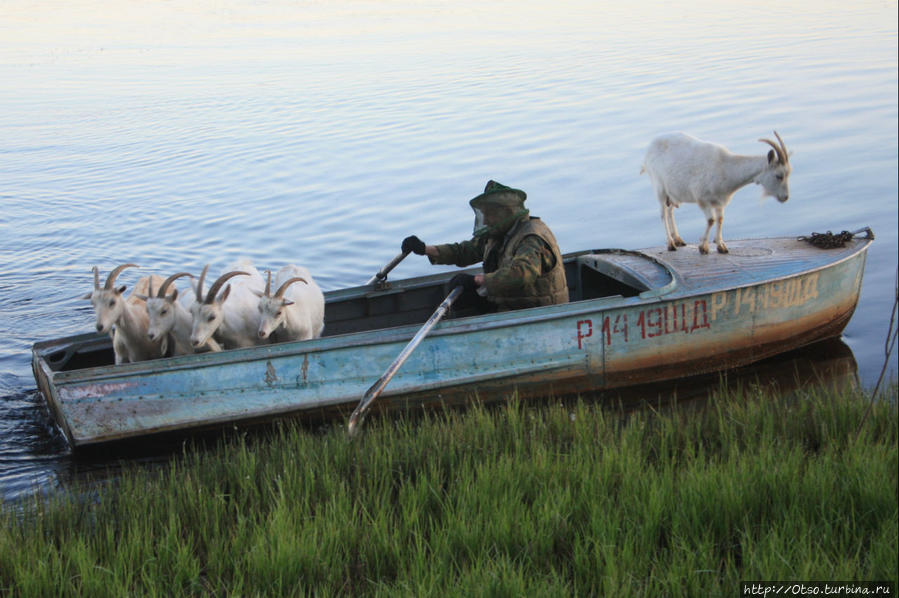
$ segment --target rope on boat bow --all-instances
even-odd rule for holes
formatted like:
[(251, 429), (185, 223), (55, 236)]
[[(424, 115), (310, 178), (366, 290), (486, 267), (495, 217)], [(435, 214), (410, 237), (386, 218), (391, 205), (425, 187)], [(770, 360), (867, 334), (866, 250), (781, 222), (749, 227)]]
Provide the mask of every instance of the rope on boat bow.
[(839, 233), (835, 234), (830, 231), (823, 233), (812, 232), (809, 236), (799, 236), (798, 240), (805, 241), (819, 248), (826, 249), (843, 247), (848, 242), (861, 233), (867, 233), (867, 238), (874, 239), (873, 231), (867, 227), (853, 232), (845, 230)]

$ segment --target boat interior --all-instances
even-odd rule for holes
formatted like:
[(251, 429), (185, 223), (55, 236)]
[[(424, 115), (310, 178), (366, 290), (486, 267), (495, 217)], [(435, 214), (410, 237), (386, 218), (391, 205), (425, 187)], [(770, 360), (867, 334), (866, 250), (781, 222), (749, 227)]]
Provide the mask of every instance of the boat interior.
[[(447, 284), (453, 272), (395, 281), (389, 280), (371, 286), (367, 291), (365, 287), (345, 289), (326, 293), (325, 331), (323, 337), (408, 325), (423, 324), (449, 292)], [(632, 297), (670, 280), (666, 270), (642, 254), (620, 250), (588, 251), (566, 255), (564, 259), (570, 302), (619, 296)], [(49, 346), (42, 358), (52, 371), (67, 371), (114, 364), (114, 358), (110, 337), (97, 334), (89, 334), (71, 338), (69, 343), (51, 342), (34, 345), (37, 352), (42, 344)], [(454, 308), (444, 317), (448, 319), (477, 315), (473, 308)]]
[[(414, 324), (423, 324), (451, 290), (447, 285), (452, 273), (377, 285), (370, 291), (361, 295), (356, 292), (351, 300), (327, 296), (324, 336), (328, 336)], [(570, 301), (577, 301), (618, 296), (631, 297), (649, 289), (651, 284), (629, 268), (624, 267), (604, 254), (585, 253), (565, 257), (565, 267)], [(454, 306), (444, 319), (450, 319), (479, 315), (474, 307), (460, 308)]]

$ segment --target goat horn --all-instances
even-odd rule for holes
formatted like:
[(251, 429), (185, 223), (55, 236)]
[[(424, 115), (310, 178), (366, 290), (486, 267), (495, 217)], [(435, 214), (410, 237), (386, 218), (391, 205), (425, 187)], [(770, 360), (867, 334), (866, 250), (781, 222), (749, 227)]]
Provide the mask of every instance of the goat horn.
[(209, 265), (207, 264), (202, 271), (195, 290), (196, 300), (199, 303), (204, 301), (203, 296), (203, 286), (205, 278), (209, 268)]
[(100, 289), (99, 278), (99, 270), (97, 266), (95, 266), (92, 268), (94, 279), (94, 288), (98, 290)]
[(108, 276), (106, 280), (104, 288), (107, 290), (112, 290), (115, 280), (122, 270), (129, 267), (139, 267), (137, 264), (130, 263), (117, 266)]
[(789, 163), (789, 157), (787, 149), (782, 139), (775, 129), (774, 134), (780, 144), (783, 151), (783, 157), (784, 163)]
[(300, 277), (293, 277), (284, 282), (276, 292), (274, 298), (278, 299), (282, 299), (284, 293), (289, 286), (295, 282), (302, 282), (308, 285), (308, 282), (304, 279)]
[(231, 271), (219, 277), (211, 286), (208, 292), (205, 302), (207, 304), (211, 304), (219, 290), (227, 280), (235, 276), (242, 275), (249, 275), (249, 272), (239, 271)]
[(776, 153), (779, 162), (782, 164), (786, 163), (783, 152), (780, 147), (770, 140), (768, 139), (762, 138), (758, 141), (769, 144), (773, 148)]
[[(181, 277), (185, 276), (192, 277), (192, 274), (185, 272), (181, 272), (170, 276), (163, 282), (158, 291), (157, 298), (165, 298), (167, 289), (173, 281)], [(150, 295), (152, 296), (152, 289), (151, 287)], [(151, 279), (151, 286), (152, 284), (152, 277)]]
[(264, 294), (265, 297), (270, 297), (271, 283), (271, 272), (269, 269), (267, 272), (267, 280), (265, 289)]

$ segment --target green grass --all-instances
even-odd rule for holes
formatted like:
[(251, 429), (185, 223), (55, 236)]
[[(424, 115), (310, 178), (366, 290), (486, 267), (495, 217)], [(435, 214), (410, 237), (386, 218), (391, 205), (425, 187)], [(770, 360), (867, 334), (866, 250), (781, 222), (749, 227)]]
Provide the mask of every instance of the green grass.
[(0, 511), (0, 594), (31, 596), (227, 596), (358, 595), (555, 596), (566, 595), (677, 596), (738, 596), (740, 580), (896, 580), (899, 538), (896, 386), (887, 400), (878, 401), (865, 419), (870, 402), (861, 395), (812, 392), (786, 400), (749, 390), (713, 397), (704, 409), (664, 409), (623, 413), (582, 403), (531, 408), (511, 401), (499, 409), (475, 408), (415, 418), (369, 420), (360, 437), (350, 441), (341, 427), (315, 432), (288, 423), (264, 435), (234, 436), (213, 450), (187, 450), (160, 470), (130, 469), (99, 490), (66, 493)]

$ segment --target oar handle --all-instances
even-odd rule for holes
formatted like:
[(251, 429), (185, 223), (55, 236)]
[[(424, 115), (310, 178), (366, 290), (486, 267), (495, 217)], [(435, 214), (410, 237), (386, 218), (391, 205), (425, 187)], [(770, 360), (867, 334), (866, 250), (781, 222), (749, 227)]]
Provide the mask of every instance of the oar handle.
[(457, 286), (449, 294), (391, 364), (384, 373), (365, 393), (349, 419), (348, 430), (350, 436), (355, 436), (367, 411), (402, 365), (435, 325), (440, 321), (463, 290), (462, 286)]
[(367, 282), (366, 284), (373, 284), (377, 282), (382, 281), (386, 278), (389, 272), (404, 259), (410, 252), (402, 252), (395, 257)]

